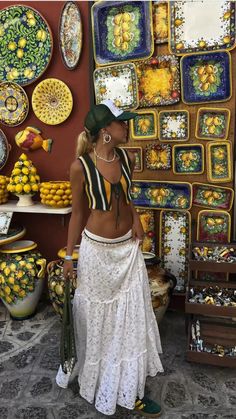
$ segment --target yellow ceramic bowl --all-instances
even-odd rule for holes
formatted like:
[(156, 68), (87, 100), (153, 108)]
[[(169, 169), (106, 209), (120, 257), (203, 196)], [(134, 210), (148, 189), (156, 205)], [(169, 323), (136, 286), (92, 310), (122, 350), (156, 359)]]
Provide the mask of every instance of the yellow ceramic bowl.
[(49, 206), (55, 208), (64, 208), (72, 205), (72, 198), (71, 185), (69, 181), (45, 181), (47, 182), (42, 182), (40, 185), (40, 193), (41, 203), (47, 206)]

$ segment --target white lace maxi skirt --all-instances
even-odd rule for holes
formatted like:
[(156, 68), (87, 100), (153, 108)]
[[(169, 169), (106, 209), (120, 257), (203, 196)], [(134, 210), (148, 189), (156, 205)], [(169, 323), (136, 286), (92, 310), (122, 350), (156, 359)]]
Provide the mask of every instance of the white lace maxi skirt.
[(75, 293), (73, 306), (75, 333), (78, 361), (78, 378), (81, 396), (91, 403), (95, 402), (96, 409), (106, 415), (114, 414), (117, 404), (128, 409), (133, 409), (137, 395), (141, 398), (144, 396), (144, 388), (147, 375), (154, 376), (163, 370), (158, 353), (162, 352), (159, 332), (151, 302), (148, 278), (143, 256), (138, 241), (131, 240), (131, 232), (117, 239), (107, 239), (94, 235), (85, 229), (81, 242), (78, 265), (78, 287)]

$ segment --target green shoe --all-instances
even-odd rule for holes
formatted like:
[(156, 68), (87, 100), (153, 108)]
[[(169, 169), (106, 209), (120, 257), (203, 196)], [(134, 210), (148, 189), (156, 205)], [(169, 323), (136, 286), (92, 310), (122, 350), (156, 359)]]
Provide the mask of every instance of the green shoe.
[(161, 407), (154, 401), (146, 397), (145, 397), (142, 399), (137, 398), (135, 404), (134, 412), (141, 415), (145, 417), (151, 417), (149, 418), (159, 417), (161, 414)]

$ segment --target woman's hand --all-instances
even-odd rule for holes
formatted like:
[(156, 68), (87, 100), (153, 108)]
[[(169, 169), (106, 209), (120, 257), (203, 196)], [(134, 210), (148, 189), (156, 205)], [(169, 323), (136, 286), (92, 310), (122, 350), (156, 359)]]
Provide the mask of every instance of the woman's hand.
[(132, 236), (133, 240), (139, 240), (140, 244), (142, 244), (144, 235), (144, 231), (140, 220), (139, 216), (135, 216), (134, 219), (132, 229)]
[(72, 278), (73, 272), (73, 261), (71, 260), (65, 260), (64, 263), (63, 267), (63, 271), (64, 279), (66, 280), (70, 280)]

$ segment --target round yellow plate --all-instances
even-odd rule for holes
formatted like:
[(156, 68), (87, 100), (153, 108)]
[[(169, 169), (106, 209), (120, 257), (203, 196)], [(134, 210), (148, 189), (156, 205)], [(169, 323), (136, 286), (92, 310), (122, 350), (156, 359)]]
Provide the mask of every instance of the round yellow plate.
[(24, 252), (35, 249), (37, 247), (37, 243), (34, 242), (29, 240), (20, 240), (15, 242), (1, 246), (0, 251), (0, 253), (19, 253)]
[[(74, 260), (78, 260), (79, 254), (79, 245), (78, 245), (76, 246), (75, 247), (73, 251), (72, 258)], [(57, 255), (61, 258), (64, 259), (64, 258), (66, 254), (66, 247), (63, 248), (59, 250)]]

